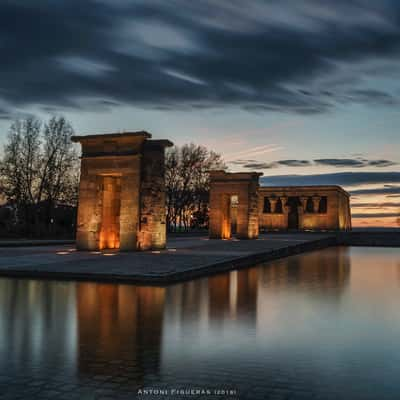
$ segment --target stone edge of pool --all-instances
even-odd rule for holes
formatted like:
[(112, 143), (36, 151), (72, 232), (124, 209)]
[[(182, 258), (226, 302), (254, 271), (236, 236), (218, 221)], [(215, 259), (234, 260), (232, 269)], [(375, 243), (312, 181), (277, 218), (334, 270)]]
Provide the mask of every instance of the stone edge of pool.
[(7, 277), (34, 279), (67, 280), (108, 282), (113, 283), (133, 283), (153, 285), (167, 285), (213, 275), (237, 269), (241, 269), (251, 267), (258, 264), (280, 259), (314, 250), (318, 250), (334, 246), (398, 247), (400, 247), (400, 232), (385, 232), (381, 233), (369, 232), (342, 232), (325, 238), (313, 240), (270, 250), (265, 252), (259, 252), (214, 263), (199, 265), (180, 271), (168, 271), (164, 273), (158, 273), (146, 274), (144, 273), (118, 274), (95, 272), (83, 273), (60, 271), (26, 270), (21, 269), (17, 270), (3, 269), (0, 268), (0, 276)]

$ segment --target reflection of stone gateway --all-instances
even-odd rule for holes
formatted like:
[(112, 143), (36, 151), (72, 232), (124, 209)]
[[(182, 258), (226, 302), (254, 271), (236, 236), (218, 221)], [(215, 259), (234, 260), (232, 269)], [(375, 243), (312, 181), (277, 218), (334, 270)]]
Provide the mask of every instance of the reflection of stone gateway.
[(71, 139), (82, 144), (81, 172), (77, 228), (77, 249), (94, 250), (109, 248), (119, 248), (123, 250), (142, 250), (158, 248), (164, 248), (166, 243), (164, 157), (165, 148), (173, 144), (167, 140), (150, 140), (151, 136), (147, 131), (98, 135), (76, 136)]
[[(257, 237), (259, 229), (268, 230), (351, 230), (351, 218), (349, 200), (349, 194), (338, 186), (308, 186), (286, 187), (259, 187), (258, 181), (261, 174), (255, 173), (227, 173), (223, 171), (212, 171), (210, 175), (210, 237), (226, 239), (231, 238), (232, 226), (237, 226), (237, 234), (239, 238), (253, 239)], [(239, 204), (233, 204), (232, 200), (233, 196), (237, 196)]]

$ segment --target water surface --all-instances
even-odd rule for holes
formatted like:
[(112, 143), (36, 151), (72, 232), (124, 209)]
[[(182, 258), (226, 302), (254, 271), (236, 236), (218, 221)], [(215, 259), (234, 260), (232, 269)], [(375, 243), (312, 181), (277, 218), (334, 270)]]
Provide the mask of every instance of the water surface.
[[(399, 399), (400, 393), (400, 249), (380, 248), (352, 248), (338, 247), (296, 256), (241, 271), (235, 271), (164, 288), (127, 285), (8, 279), (0, 279), (0, 398), (100, 399), (131, 398), (195, 398), (195, 396), (142, 396), (138, 389), (207, 389), (213, 394), (201, 398), (348, 399)], [(237, 396), (214, 396), (216, 390), (232, 390)]]

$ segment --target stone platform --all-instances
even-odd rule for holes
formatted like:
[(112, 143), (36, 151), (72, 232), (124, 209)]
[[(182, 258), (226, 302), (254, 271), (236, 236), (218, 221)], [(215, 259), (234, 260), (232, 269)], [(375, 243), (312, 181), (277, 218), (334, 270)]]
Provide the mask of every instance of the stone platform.
[(337, 244), (336, 235), (327, 233), (295, 233), (291, 234), (274, 234), (262, 235), (256, 240), (211, 240), (206, 237), (198, 236), (187, 236), (173, 237), (169, 239), (167, 249), (162, 251), (132, 252), (104, 251), (99, 252), (77, 251), (73, 245), (53, 245), (29, 247), (0, 247), (0, 276), (4, 276), (66, 280), (81, 280), (123, 282), (133, 282), (151, 284), (166, 284), (191, 279), (202, 276), (234, 269), (252, 266), (259, 263)]

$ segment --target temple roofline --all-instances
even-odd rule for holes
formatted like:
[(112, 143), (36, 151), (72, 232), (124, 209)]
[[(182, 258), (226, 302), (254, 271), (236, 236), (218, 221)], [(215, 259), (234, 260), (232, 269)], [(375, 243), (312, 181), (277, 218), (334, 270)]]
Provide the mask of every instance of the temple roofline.
[(348, 196), (349, 197), (351, 196), (350, 193), (343, 189), (341, 186), (337, 185), (309, 185), (279, 186), (269, 186), (261, 184), (259, 188), (260, 191), (274, 191), (297, 190), (301, 191), (314, 190), (332, 190), (339, 191)]
[(76, 142), (80, 142), (81, 140), (92, 139), (97, 139), (102, 138), (100, 139), (114, 138), (135, 137), (143, 137), (146, 139), (151, 139), (152, 135), (149, 132), (145, 131), (133, 131), (131, 132), (110, 133), (102, 134), (93, 134), (78, 136), (73, 136), (71, 137), (71, 141)]

